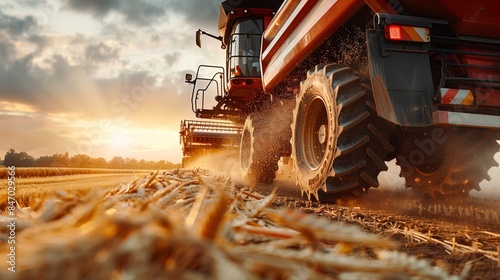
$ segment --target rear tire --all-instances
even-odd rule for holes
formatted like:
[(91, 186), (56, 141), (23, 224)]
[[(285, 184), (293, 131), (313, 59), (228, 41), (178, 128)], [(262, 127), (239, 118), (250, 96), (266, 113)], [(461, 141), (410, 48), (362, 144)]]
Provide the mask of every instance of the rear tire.
[[(388, 139), (390, 129), (376, 116), (370, 89), (362, 85), (361, 80), (350, 68), (334, 65), (318, 66), (309, 72), (306, 79), (301, 85), (301, 89), (293, 115), (294, 122), (292, 126), (292, 154), (297, 183), (303, 193), (310, 199), (312, 194), (317, 200), (329, 200), (333, 198), (330, 194), (335, 196), (344, 195), (358, 195), (365, 192), (371, 187), (375, 187), (379, 185), (377, 177), (380, 172), (387, 169), (385, 162), (386, 155), (394, 150)], [(317, 192), (321, 189), (326, 195), (321, 195)]]
[[(401, 141), (401, 152), (397, 159), (397, 163), (401, 168), (400, 177), (404, 177), (406, 181), (406, 186), (425, 196), (433, 198), (441, 198), (464, 197), (473, 189), (480, 190), (479, 183), (484, 179), (488, 180), (492, 179), (487, 173), (490, 168), (499, 165), (492, 156), (499, 151), (499, 145), (490, 133), (479, 130), (462, 128), (458, 129), (434, 128), (434, 131), (415, 133)], [(436, 142), (431, 135), (439, 135), (442, 140)]]

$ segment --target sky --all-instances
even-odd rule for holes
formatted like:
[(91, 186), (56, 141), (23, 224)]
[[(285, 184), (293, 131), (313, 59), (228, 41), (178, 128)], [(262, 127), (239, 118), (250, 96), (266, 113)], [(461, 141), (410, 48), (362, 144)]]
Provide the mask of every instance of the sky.
[(0, 159), (12, 148), (19, 152), (23, 151), (35, 157), (57, 153), (82, 154), (109, 159), (118, 156), (149, 160), (167, 160), (175, 163), (181, 161), (182, 153), (179, 143), (179, 126), (181, 119), (194, 119), (190, 101), (192, 87), (184, 82), (184, 77), (187, 72), (194, 74), (199, 64), (212, 64), (223, 65), (225, 53), (220, 47), (220, 43), (205, 36), (202, 50), (195, 45), (195, 32), (199, 27), (216, 34), (220, 0), (0, 0), (0, 128)]

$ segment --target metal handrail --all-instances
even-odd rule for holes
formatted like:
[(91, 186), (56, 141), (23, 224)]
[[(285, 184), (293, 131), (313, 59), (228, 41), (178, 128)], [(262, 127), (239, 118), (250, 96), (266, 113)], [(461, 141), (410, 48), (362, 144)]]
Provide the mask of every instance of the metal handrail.
[[(195, 114), (199, 109), (198, 102), (201, 96), (201, 109), (204, 109), (205, 105), (205, 93), (214, 83), (216, 88), (217, 93), (215, 94), (220, 97), (224, 91), (223, 84), (224, 86), (223, 80), (225, 76), (225, 72), (224, 67), (220, 66), (208, 65), (200, 65), (197, 70), (196, 76), (193, 82), (193, 89), (191, 99), (192, 110)], [(221, 69), (213, 74), (211, 78), (200, 77), (200, 70), (204, 68), (208, 68)], [(200, 81), (208, 81), (207, 85), (203, 88), (197, 88), (196, 84)], [(217, 76), (219, 76), (220, 84), (217, 80)]]
[(496, 57), (500, 58), (500, 53), (496, 52), (476, 51), (462, 50), (439, 48), (431, 48), (430, 51), (433, 51), (437, 55), (441, 56), (441, 60), (443, 64), (442, 71), (442, 76), (439, 85), (440, 88), (445, 87), (448, 83), (446, 82), (459, 82), (475, 84), (480, 84), (487, 85), (488, 88), (500, 88), (500, 80), (488, 78), (467, 77), (463, 77), (451, 76), (451, 68), (471, 68), (491, 70), (496, 72), (500, 72), (500, 67), (496, 66), (461, 63), (449, 60), (448, 55), (454, 55), (452, 54), (463, 55), (467, 55), (481, 57)]

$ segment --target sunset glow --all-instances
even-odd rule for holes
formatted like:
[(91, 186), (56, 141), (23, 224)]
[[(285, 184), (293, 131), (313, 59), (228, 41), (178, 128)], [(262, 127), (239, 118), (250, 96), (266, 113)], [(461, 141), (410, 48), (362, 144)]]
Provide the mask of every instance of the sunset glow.
[(0, 153), (2, 157), (11, 148), (37, 157), (57, 153), (82, 154), (109, 159), (118, 156), (149, 160), (166, 160), (179, 163), (182, 155), (178, 134), (180, 119), (193, 118), (190, 101), (191, 87), (184, 82), (184, 73), (195, 71), (199, 64), (224, 64), (224, 54), (217, 41), (207, 41), (201, 51), (194, 43), (194, 31), (201, 27), (216, 33), (219, 1), (179, 1), (175, 0), (159, 1), (144, 0), (132, 1), (82, 1), (70, 0), (24, 1), (7, 0), (0, 2), (0, 126), (9, 130), (0, 136)]

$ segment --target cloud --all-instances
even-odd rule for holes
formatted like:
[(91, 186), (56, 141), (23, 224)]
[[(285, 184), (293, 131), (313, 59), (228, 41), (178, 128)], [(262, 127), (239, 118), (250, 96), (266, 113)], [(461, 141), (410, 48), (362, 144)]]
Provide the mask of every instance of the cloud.
[[(36, 112), (44, 114), (72, 114), (81, 118), (98, 120), (103, 118), (125, 120), (147, 126), (167, 126), (177, 129), (180, 116), (190, 114), (190, 95), (179, 95), (179, 88), (187, 89), (182, 78), (183, 73), (170, 73), (175, 70), (168, 68), (169, 72), (159, 76), (144, 68), (126, 64), (126, 68), (117, 72), (116, 76), (104, 78), (97, 78), (93, 76), (96, 70), (101, 65), (119, 60), (119, 49), (111, 47), (108, 43), (91, 44), (83, 48), (80, 59), (76, 55), (76, 59), (62, 54), (54, 54), (44, 57), (42, 66), (34, 62), (41, 59), (36, 52), (16, 58), (16, 51), (10, 37), (0, 34), (7, 39), (0, 41), (0, 100), (15, 103), (28, 105), (34, 108)], [(75, 50), (85, 42), (91, 39), (82, 34), (75, 34), (59, 40), (70, 42), (74, 45), (70, 49)], [(59, 41), (41, 36), (29, 39), (46, 47)], [(177, 62), (181, 56), (181, 52), (173, 52), (166, 55), (167, 62), (172, 64)], [(175, 77), (166, 79), (162, 76), (170, 76)]]
[(165, 55), (163, 57), (168, 66), (172, 66), (174, 64), (180, 59), (181, 53), (176, 51), (177, 52), (169, 53), (168, 53)]
[[(54, 122), (42, 115), (17, 115), (0, 114), (0, 123), (4, 125), (6, 124), (12, 129), (9, 129), (9, 134), (2, 137), (3, 139), (0, 143), (0, 158), (3, 158), (5, 152), (12, 148), (21, 151), (28, 151), (31, 156), (51, 155), (58, 152), (61, 153), (65, 152), (64, 148), (70, 144), (71, 138), (69, 138), (62, 132), (68, 129), (61, 126), (61, 124)], [(33, 136), (36, 135), (37, 141), (33, 141)]]
[(30, 35), (27, 39), (27, 41), (31, 43), (36, 45), (38, 48), (37, 52), (38, 51), (39, 52), (45, 49), (50, 46), (54, 43), (51, 37), (46, 36), (42, 35)]
[[(206, 44), (201, 52), (193, 43), (194, 29), (205, 26), (213, 26), (212, 31), (217, 28), (217, 13), (213, 1), (141, 0), (91, 0), (87, 1), (67, 0), (49, 0), (42, 3), (63, 2), (61, 8), (48, 19), (41, 9), (32, 7), (42, 5), (33, 0), (23, 0), (29, 7), (21, 7), (23, 12), (31, 10), (33, 16), (14, 16), (15, 10), (0, 11), (0, 103), (10, 104), (11, 108), (28, 108), (16, 116), (0, 108), (0, 127), (17, 126), (8, 141), (0, 141), (0, 148), (8, 149), (12, 148), (18, 149), (13, 143), (23, 143), (19, 150), (39, 151), (40, 155), (49, 155), (55, 152), (65, 152), (59, 146), (75, 140), (71, 134), (84, 131), (85, 127), (71, 125), (74, 120), (97, 123), (107, 119), (113, 123), (125, 123), (145, 129), (171, 130), (177, 135), (180, 119), (195, 117), (191, 111), (191, 86), (184, 82), (185, 71), (180, 71), (182, 67), (194, 69), (201, 63), (205, 63), (218, 56), (224, 61), (220, 53), (212, 54), (212, 50), (218, 51), (218, 43)], [(61, 26), (61, 21), (77, 12), (85, 13), (90, 16), (76, 18), (94, 21), (99, 30), (79, 29), (81, 33), (71, 33), (71, 26)], [(65, 117), (64, 121), (53, 121), (53, 115)], [(33, 135), (42, 140), (38, 143), (33, 143)], [(19, 8), (21, 4), (17, 3), (12, 8)], [(71, 126), (65, 128), (62, 122)]]
[[(115, 156), (130, 157), (138, 159), (179, 161), (182, 154), (178, 139), (178, 123), (175, 130), (169, 130), (164, 128), (150, 129), (139, 126), (132, 126), (113, 121), (91, 122), (80, 121), (65, 117), (40, 114), (23, 114), (19, 115), (9, 114), (0, 114), (0, 125), (10, 127), (9, 134), (0, 135), (0, 159), (4, 157), (5, 153), (12, 148), (19, 152), (26, 152), (32, 156), (37, 157), (67, 152), (72, 156), (78, 154), (87, 154), (94, 157), (104, 157), (108, 160)], [(130, 145), (126, 151), (117, 146), (116, 139), (121, 136), (130, 137)]]
[(159, 35), (157, 34), (153, 34), (151, 37), (151, 43), (155, 44), (155, 45), (160, 43), (161, 39)]
[(7, 67), (5, 66), (11, 63), (15, 56), (15, 48), (13, 43), (7, 35), (7, 34), (0, 32), (0, 72), (3, 67)]
[(0, 68), (0, 97), (3, 100), (14, 101), (25, 104), (30, 104), (35, 97), (33, 93), (36, 89), (40, 87), (40, 82), (32, 78), (32, 73), (38, 72), (32, 63), (33, 55), (30, 55), (17, 59), (10, 57), (6, 60), (11, 62)]
[(138, 34), (131, 29), (127, 26), (122, 24), (118, 24), (117, 22), (111, 22), (103, 25), (98, 35), (100, 37), (105, 38), (109, 40), (115, 40), (119, 42), (124, 45), (128, 45), (132, 42), (136, 42), (137, 37), (142, 34)]
[(87, 43), (89, 39), (85, 34), (79, 33), (75, 33), (70, 36), (69, 44), (74, 45), (78, 45), (82, 44)]
[(115, 48), (113, 48), (104, 43), (98, 43), (100, 44), (89, 45), (85, 50), (85, 58), (91, 63), (103, 63), (115, 61), (119, 59), (119, 49)]
[(99, 18), (103, 18), (110, 12), (114, 10), (119, 10), (121, 1), (119, 0), (88, 0), (84, 1), (78, 0), (69, 0), (68, 3), (69, 7), (75, 10), (80, 11), (88, 12), (95, 16)]
[(7, 15), (1, 12), (0, 13), (0, 30), (5, 30), (9, 33), (13, 35), (19, 36), (27, 33), (31, 33), (36, 30), (37, 30), (38, 26), (37, 22), (33, 16), (26, 16), (22, 18), (14, 16)]
[(17, 2), (23, 6), (36, 7), (40, 6), (40, 5), (44, 4), (45, 1), (33, 0), (18, 0)]
[(169, 1), (168, 7), (178, 13), (185, 15), (186, 21), (190, 23), (194, 26), (207, 27), (214, 27), (207, 29), (212, 30), (217, 28), (217, 22), (220, 4), (222, 1), (213, 0), (209, 1), (185, 0), (175, 0), (173, 1)]
[(0, 3), (0, 9), (4, 10), (9, 9), (13, 7), (12, 4), (6, 3)]
[(166, 8), (163, 1), (135, 0), (91, 0), (87, 1), (75, 0), (69, 0), (68, 4), (70, 8), (79, 11), (88, 12), (97, 18), (103, 18), (112, 12), (116, 12), (124, 16), (125, 22), (137, 26), (150, 26), (158, 22), (160, 18), (166, 15)]
[(30, 105), (36, 108), (39, 113), (67, 113), (78, 114), (84, 117), (97, 117), (105, 115), (98, 110), (103, 110), (105, 100), (97, 88), (95, 80), (91, 77), (89, 69), (81, 65), (71, 65), (63, 55), (54, 55), (47, 60), (49, 66), (43, 69), (33, 63), (34, 53), (15, 60), (10, 67), (0, 67), (0, 99), (6, 101)]
[(116, 12), (124, 17), (125, 22), (137, 26), (150, 26), (167, 21), (167, 15), (183, 15), (189, 23), (195, 25), (210, 26), (217, 27), (217, 22), (219, 6), (222, 1), (213, 0), (209, 1), (189, 0), (101, 0), (90, 0), (86, 1), (76, 0), (69, 0), (68, 5), (72, 10), (87, 12), (100, 19), (104, 18), (112, 12)]
[(125, 16), (126, 22), (134, 24), (140, 26), (149, 26), (153, 24), (158, 22), (159, 19), (166, 15), (166, 7), (162, 6), (161, 3), (155, 3), (152, 1), (147, 1), (135, 0), (133, 1), (128, 1), (124, 2), (119, 11)]
[(126, 121), (141, 127), (162, 127), (168, 129), (178, 130), (180, 119), (191, 116), (190, 94), (184, 94), (192, 89), (185, 85), (180, 72), (171, 74), (172, 78), (167, 78), (154, 75), (150, 72), (146, 71), (132, 71), (128, 70), (120, 73), (119, 77), (100, 80), (99, 85), (102, 92), (106, 92), (110, 93), (108, 100), (108, 110), (110, 113), (108, 117), (115, 120)]

